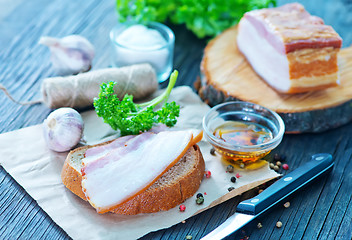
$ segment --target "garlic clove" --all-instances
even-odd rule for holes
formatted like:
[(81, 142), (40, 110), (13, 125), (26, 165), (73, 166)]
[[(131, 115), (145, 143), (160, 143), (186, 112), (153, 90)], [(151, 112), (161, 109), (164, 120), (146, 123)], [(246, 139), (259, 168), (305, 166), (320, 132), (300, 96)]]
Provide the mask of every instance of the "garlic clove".
[(51, 56), (51, 61), (53, 66), (59, 75), (70, 75), (88, 71), (91, 67), (93, 59), (95, 55), (95, 50), (93, 45), (85, 38), (79, 35), (70, 35), (63, 38), (56, 38), (44, 36), (39, 39), (39, 44), (45, 45), (50, 48)]
[(43, 130), (45, 139), (49, 148), (50, 149), (59, 152), (64, 152), (70, 150), (78, 144), (82, 138), (83, 134), (84, 125), (83, 120), (80, 114), (75, 110), (71, 108), (60, 108), (50, 113), (43, 123)]

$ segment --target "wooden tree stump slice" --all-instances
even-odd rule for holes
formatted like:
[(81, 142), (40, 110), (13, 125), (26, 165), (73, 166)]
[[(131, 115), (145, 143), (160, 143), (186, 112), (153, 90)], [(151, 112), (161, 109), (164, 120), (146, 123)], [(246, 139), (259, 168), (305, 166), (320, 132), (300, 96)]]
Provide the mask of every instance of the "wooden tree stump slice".
[(258, 76), (237, 48), (236, 40), (237, 28), (233, 27), (225, 31), (220, 35), (214, 39), (206, 46), (201, 66), (201, 86), (199, 90), (199, 94), (202, 99), (211, 106), (213, 106), (223, 102), (236, 100), (252, 102), (268, 108), (278, 113), (284, 120), (286, 127), (286, 133), (320, 132), (343, 125), (352, 120), (352, 47), (341, 49), (339, 55), (340, 86), (330, 88), (323, 90), (292, 95), (278, 93), (268, 85)]

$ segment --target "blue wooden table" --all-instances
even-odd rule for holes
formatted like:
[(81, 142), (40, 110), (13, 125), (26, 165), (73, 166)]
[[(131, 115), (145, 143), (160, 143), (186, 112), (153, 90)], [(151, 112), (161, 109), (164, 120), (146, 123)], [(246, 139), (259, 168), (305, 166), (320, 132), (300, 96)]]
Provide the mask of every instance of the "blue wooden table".
[[(49, 62), (49, 51), (36, 43), (42, 35), (61, 37), (72, 34), (79, 34), (88, 38), (96, 48), (96, 55), (93, 65), (95, 69), (109, 66), (110, 53), (108, 33), (116, 23), (115, 1), (88, 0), (84, 1), (56, 0), (49, 1), (45, 0), (0, 0), (0, 83), (6, 86), (11, 94), (17, 99), (23, 101), (40, 99), (40, 85), (43, 78), (56, 75)], [(262, 224), (262, 228), (251, 227), (245, 228), (243, 234), (253, 239), (352, 239), (352, 163), (351, 159), (352, 153), (352, 123), (336, 129), (317, 134), (286, 135), (275, 153), (285, 154), (290, 169), (294, 169), (308, 160), (313, 153), (324, 152), (331, 153), (335, 161), (335, 168), (331, 174), (315, 182), (290, 198), (291, 207), (287, 208), (280, 206), (256, 221)], [(4, 168), (0, 166), (0, 239), (69, 239), (68, 235), (50, 218), (12, 177), (8, 174)], [(238, 202), (257, 194), (259, 189), (254, 189), (239, 196), (170, 228), (146, 235), (142, 239), (185, 239), (186, 235), (192, 235), (194, 239), (199, 239), (224, 221), (234, 212)], [(183, 26), (171, 26), (176, 35), (174, 67), (180, 71), (178, 85), (193, 85), (199, 74), (199, 66), (206, 41), (198, 39)], [(300, 2), (304, 4), (308, 11), (323, 18), (327, 24), (332, 25), (344, 40), (343, 46), (347, 48), (352, 42), (352, 2), (348, 0), (309, 0)], [(13, 103), (4, 94), (0, 93), (0, 134), (40, 123), (44, 120), (51, 110), (43, 105), (24, 106)], [(281, 221), (284, 225), (280, 228), (274, 227), (277, 221)], [(279, 1), (280, 5), (290, 1)]]

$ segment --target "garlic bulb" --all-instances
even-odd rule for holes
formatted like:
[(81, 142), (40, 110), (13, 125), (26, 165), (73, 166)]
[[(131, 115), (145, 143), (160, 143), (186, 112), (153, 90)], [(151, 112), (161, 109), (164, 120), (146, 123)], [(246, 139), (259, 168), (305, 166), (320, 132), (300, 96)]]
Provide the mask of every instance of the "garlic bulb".
[(70, 150), (79, 143), (82, 137), (84, 127), (82, 118), (80, 114), (75, 110), (71, 108), (60, 108), (50, 113), (48, 117), (44, 120), (43, 125), (44, 136), (46, 140), (47, 144), (50, 149), (58, 152), (62, 152)]
[(77, 35), (70, 35), (60, 39), (51, 37), (44, 36), (40, 38), (39, 43), (48, 46), (51, 52), (51, 58), (52, 64), (55, 69), (59, 75), (71, 75), (90, 70), (93, 58), (94, 58), (95, 52), (93, 45), (85, 38), (81, 36)]

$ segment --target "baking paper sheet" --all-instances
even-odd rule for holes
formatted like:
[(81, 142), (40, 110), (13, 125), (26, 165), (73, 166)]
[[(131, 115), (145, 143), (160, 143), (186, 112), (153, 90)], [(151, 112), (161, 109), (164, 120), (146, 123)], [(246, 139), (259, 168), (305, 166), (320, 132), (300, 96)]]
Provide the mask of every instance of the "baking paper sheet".
[[(249, 171), (237, 170), (233, 173), (226, 173), (226, 166), (218, 155), (214, 156), (210, 154), (211, 146), (203, 139), (199, 144), (205, 160), (206, 169), (212, 172), (211, 178), (204, 178), (198, 192), (206, 193), (204, 205), (196, 205), (194, 196), (185, 202), (186, 212), (180, 212), (177, 207), (166, 212), (161, 212), (150, 214), (142, 214), (134, 216), (124, 216), (113, 214), (97, 214), (94, 208), (70, 192), (61, 182), (61, 170), (67, 153), (55, 153), (47, 148), (43, 137), (41, 124), (0, 135), (0, 155), (1, 163), (6, 170), (37, 202), (48, 215), (74, 239), (136, 239), (150, 232), (169, 227), (176, 224), (209, 207), (220, 203), (244, 192), (278, 176), (276, 172), (270, 170), (267, 164), (260, 169)], [(178, 87), (173, 90), (170, 99), (176, 101), (181, 107), (181, 113), (176, 128), (192, 128), (201, 129), (202, 118), (209, 109), (189, 87)], [(94, 144), (111, 137), (114, 132), (96, 116), (94, 110), (82, 113), (85, 124), (85, 138), (89, 144)], [(235, 184), (228, 180), (238, 172), (241, 176)], [(228, 192), (230, 186), (236, 187), (234, 191)]]

